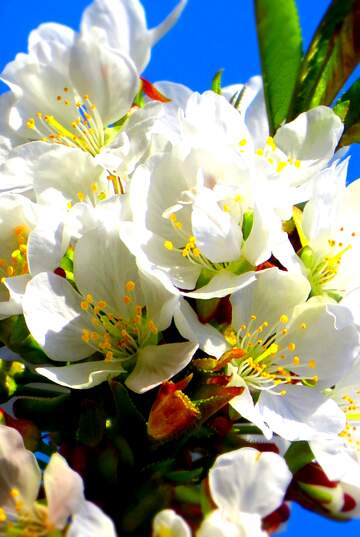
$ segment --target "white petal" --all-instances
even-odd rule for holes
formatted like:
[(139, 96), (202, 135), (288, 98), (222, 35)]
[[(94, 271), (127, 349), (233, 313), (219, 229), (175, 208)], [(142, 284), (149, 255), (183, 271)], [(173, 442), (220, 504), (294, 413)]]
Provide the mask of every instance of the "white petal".
[(80, 95), (88, 94), (92, 102), (98, 109), (104, 125), (110, 125), (125, 115), (129, 110), (139, 87), (139, 83), (135, 67), (129, 58), (117, 52), (100, 45), (96, 39), (84, 38), (78, 40), (71, 53), (70, 69), (71, 77)]
[(84, 500), (83, 491), (84, 486), (80, 475), (72, 470), (65, 459), (60, 454), (56, 453), (51, 456), (51, 458), (44, 472), (44, 485), (48, 508), (49, 519), (57, 528), (62, 529), (64, 528), (70, 515), (74, 513), (80, 508), (81, 504)]
[(97, 164), (94, 158), (87, 153), (79, 149), (71, 148), (65, 146), (45, 144), (41, 142), (34, 142), (33, 145), (42, 144), (42, 154), (39, 148), (37, 158), (28, 174), (33, 182), (38, 202), (66, 209), (70, 201), (73, 205), (79, 201), (78, 193), (83, 194), (85, 202), (96, 204), (97, 199), (92, 189), (93, 185), (97, 185), (97, 192), (103, 192), (108, 196), (110, 192), (110, 186), (103, 168)]
[(153, 270), (149, 273), (141, 272), (140, 274), (142, 290), (144, 295), (144, 300), (148, 317), (153, 320), (160, 331), (165, 330), (171, 323), (179, 299), (180, 293), (175, 287), (171, 285), (166, 276), (160, 271)]
[(272, 268), (256, 273), (256, 278), (251, 283), (232, 295), (231, 300), (233, 311), (232, 324), (236, 330), (243, 324), (247, 325), (252, 315), (255, 315), (259, 323), (267, 321), (270, 326), (278, 322), (281, 314), (289, 314), (296, 305), (306, 300), (310, 291), (310, 287), (309, 283), (305, 277), (280, 270), (276, 268)]
[(213, 191), (205, 188), (200, 191), (193, 204), (192, 219), (192, 225), (193, 233), (196, 238), (196, 244), (204, 255), (211, 261), (215, 263), (236, 261), (240, 258), (240, 254), (242, 243), (242, 233), (239, 225), (233, 221), (229, 213), (224, 212), (219, 206)]
[(235, 397), (229, 402), (230, 406), (236, 410), (239, 414), (260, 429), (267, 439), (272, 439), (272, 431), (266, 424), (263, 419), (259, 410), (255, 405), (250, 391), (245, 382), (240, 376), (234, 374), (230, 381), (229, 386), (243, 387), (244, 389), (243, 393)]
[(139, 285), (138, 269), (136, 265), (135, 258), (120, 239), (117, 228), (108, 231), (101, 226), (85, 234), (76, 245), (74, 256), (74, 275), (79, 289), (83, 296), (89, 293), (93, 295), (96, 300), (105, 300), (114, 313), (127, 315), (128, 311), (122, 297), (126, 294), (125, 283), (130, 280)]
[(162, 382), (169, 379), (186, 367), (191, 360), (199, 345), (189, 342), (165, 344), (156, 346), (150, 345), (139, 350), (135, 367), (131, 374), (127, 378), (125, 383), (129, 389), (137, 393), (143, 393), (153, 388)]
[(67, 537), (116, 537), (115, 529), (111, 519), (101, 511), (101, 509), (91, 502), (85, 501), (80, 510), (74, 515), (71, 523), (66, 533)]
[(272, 431), (284, 438), (291, 441), (310, 440), (318, 436), (327, 435), (329, 436), (341, 432), (345, 425), (345, 417), (343, 413), (336, 403), (331, 399), (324, 397), (320, 392), (315, 389), (307, 388), (304, 386), (286, 385), (286, 396), (280, 396), (265, 392), (261, 393), (258, 403), (258, 408), (261, 415)]
[(191, 532), (189, 527), (183, 518), (170, 509), (164, 509), (158, 513), (155, 517), (153, 521), (153, 530), (152, 537), (162, 537), (164, 534), (168, 537), (191, 537)]
[(95, 31), (98, 38), (104, 44), (119, 52), (126, 54), (133, 60), (139, 72), (141, 72), (147, 64), (150, 57), (150, 43), (147, 31), (145, 14), (144, 9), (138, 0), (95, 0), (91, 5), (86, 8), (83, 14), (81, 24), (81, 33), (85, 36)]
[(8, 317), (12, 315), (21, 314), (23, 310), (22, 307), (22, 303), (27, 283), (30, 281), (31, 277), (28, 273), (25, 275), (17, 276), (10, 278), (6, 278), (4, 284), (8, 290), (10, 296), (8, 301), (0, 301), (0, 318), (4, 318)]
[(275, 141), (286, 155), (302, 160), (331, 160), (343, 130), (343, 125), (339, 117), (330, 108), (323, 106), (319, 106), (301, 114), (293, 121), (279, 128), (275, 136)]
[(23, 440), (20, 434), (14, 429), (0, 424), (0, 506), (13, 508), (13, 499), (10, 495), (10, 490), (14, 488), (20, 492), (22, 499), (28, 507), (32, 506), (38, 495), (41, 479), (41, 472), (33, 454), (25, 448)]
[[(283, 348), (286, 355), (291, 356), (286, 347), (292, 342), (296, 344), (295, 354), (300, 357), (301, 367), (298, 371), (302, 376), (312, 377), (314, 375), (318, 376), (317, 388), (323, 388), (330, 387), (337, 383), (340, 379), (352, 366), (355, 354), (358, 350), (358, 336), (355, 328), (352, 324), (348, 309), (338, 304), (326, 304), (313, 298), (305, 304), (297, 306), (294, 311), (293, 316), (288, 326), (288, 334), (278, 339), (279, 345)], [(301, 325), (307, 326), (301, 330)]]
[(184, 85), (167, 81), (159, 81), (155, 83), (155, 87), (164, 95), (171, 100), (171, 104), (184, 109), (186, 105), (188, 99), (192, 93), (191, 89)]
[(176, 23), (187, 3), (187, 0), (180, 0), (180, 1), (170, 14), (166, 18), (161, 24), (154, 28), (150, 30), (149, 35), (150, 33), (150, 43), (153, 45), (157, 43)]
[(27, 254), (28, 258), (29, 270), (32, 275), (46, 271), (53, 271), (58, 267), (65, 252), (67, 245), (64, 240), (64, 223), (54, 209), (49, 207), (49, 211), (45, 211), (34, 230), (30, 234), (28, 240), (28, 247)]
[[(39, 62), (51, 64), (55, 62), (56, 64), (64, 62), (64, 56), (74, 43), (76, 33), (67, 26), (55, 23), (46, 23), (39, 26), (39, 27), (31, 32), (29, 36), (28, 45), (30, 55), (35, 56)], [(62, 47), (62, 55), (57, 54), (60, 44)], [(55, 42), (56, 48), (52, 46)]]
[(120, 228), (120, 236), (129, 249), (136, 257), (140, 268), (144, 267), (144, 271), (148, 271), (150, 266), (153, 271), (161, 270), (174, 285), (181, 289), (194, 289), (201, 270), (198, 266), (192, 264), (180, 254), (174, 250), (170, 251), (164, 247), (164, 240), (159, 236), (130, 222), (124, 222)]
[(239, 513), (236, 522), (232, 521), (227, 518), (225, 513), (218, 509), (219, 510), (212, 511), (205, 519), (201, 525), (196, 535), (198, 537), (267, 537), (268, 534), (261, 529), (261, 519), (258, 514)]
[(360, 485), (360, 465), (357, 459), (346, 447), (340, 437), (335, 437), (324, 440), (316, 439), (309, 444), (316, 459), (330, 480), (335, 481), (341, 481), (359, 487)]
[(120, 361), (107, 362), (101, 360), (94, 362), (87, 362), (79, 364), (73, 364), (68, 366), (58, 367), (40, 367), (36, 368), (36, 372), (58, 384), (75, 389), (87, 389), (96, 386), (109, 379), (117, 376), (124, 371)]
[(243, 274), (237, 275), (224, 270), (215, 274), (215, 276), (211, 279), (209, 283), (193, 292), (184, 293), (184, 295), (192, 298), (207, 299), (224, 297), (241, 289), (245, 288), (255, 280), (255, 272), (248, 272)]
[(81, 298), (65, 279), (51, 273), (40, 273), (29, 282), (23, 301), (24, 314), (29, 330), (51, 359), (62, 361), (77, 361), (89, 356), (93, 353), (93, 349), (81, 340), (83, 329), (92, 330), (92, 325), (80, 306)]
[(200, 348), (210, 355), (219, 358), (227, 351), (229, 347), (221, 333), (209, 324), (204, 324), (200, 322), (196, 314), (189, 304), (183, 298), (179, 303), (174, 315), (174, 320), (177, 328), (182, 336), (190, 341), (198, 343)]
[(236, 519), (236, 515), (239, 511), (265, 516), (279, 507), (283, 501), (287, 487), (292, 479), (292, 475), (287, 466), (284, 459), (275, 453), (267, 452), (262, 453), (252, 448), (244, 448), (224, 454), (217, 458), (213, 467), (209, 473), (209, 483), (211, 494), (218, 507), (231, 516), (229, 518)]

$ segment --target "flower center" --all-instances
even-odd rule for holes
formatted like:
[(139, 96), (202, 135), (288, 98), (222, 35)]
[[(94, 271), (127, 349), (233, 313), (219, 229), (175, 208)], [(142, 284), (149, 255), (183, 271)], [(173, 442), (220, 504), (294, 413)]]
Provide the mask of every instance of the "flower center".
[[(283, 152), (278, 148), (273, 137), (269, 136), (266, 141), (264, 146), (255, 150), (255, 154), (259, 157), (265, 162), (272, 167), (275, 173), (280, 173), (286, 169), (291, 169), (292, 171), (300, 169), (301, 165), (301, 161), (292, 157), (291, 155), (285, 156)], [(240, 148), (240, 152), (245, 152), (245, 147), (247, 143), (247, 139), (242, 139), (239, 143)]]
[[(37, 111), (36, 118), (29, 118), (27, 122), (27, 127), (32, 130), (45, 142), (54, 143), (79, 148), (89, 153), (94, 156), (99, 153), (106, 144), (105, 135), (105, 128), (100, 115), (88, 94), (81, 97), (75, 90), (65, 87), (63, 90), (63, 95), (56, 95), (56, 102), (59, 107), (59, 113), (57, 117)], [(65, 121), (60, 120), (64, 117), (66, 117)]]
[(341, 265), (344, 255), (352, 249), (354, 240), (357, 235), (354, 230), (349, 233), (345, 233), (344, 226), (339, 229), (342, 233), (338, 240), (328, 239), (328, 253), (319, 259), (312, 251), (311, 248), (305, 247), (301, 253), (301, 257), (304, 263), (307, 267), (309, 271), (309, 280), (311, 284), (313, 295), (322, 294), (325, 292), (337, 291), (344, 292), (346, 289), (330, 289), (328, 285), (336, 276)]
[(125, 293), (123, 297), (123, 301), (126, 307), (126, 315), (122, 316), (113, 313), (107, 303), (103, 299), (95, 302), (93, 297), (90, 293), (85, 297), (81, 303), (81, 308), (91, 316), (91, 322), (94, 326), (94, 330), (84, 329), (82, 333), (82, 340), (105, 355), (105, 361), (120, 360), (128, 360), (136, 354), (139, 348), (143, 347), (150, 344), (156, 344), (158, 331), (154, 322), (149, 318), (141, 305), (136, 303), (135, 290), (136, 286), (134, 282), (130, 280), (125, 285)]
[[(184, 226), (183, 222), (179, 221), (175, 213), (165, 214), (172, 226), (178, 238), (178, 246), (175, 246), (173, 241), (169, 240), (165, 240), (163, 244), (167, 250), (178, 252), (182, 257), (187, 258), (190, 263), (198, 265), (202, 268), (213, 273), (225, 269), (235, 273), (239, 273), (244, 269), (250, 269), (246, 265), (244, 258), (237, 261), (225, 262), (213, 262), (206, 257), (198, 246), (196, 240), (195, 236), (184, 231)], [(231, 201), (221, 202), (221, 207), (224, 212), (230, 213), (238, 225), (242, 225), (243, 239), (246, 240), (250, 233), (253, 220), (253, 215), (251, 211), (243, 214), (241, 210), (237, 207), (232, 206), (241, 203), (242, 199), (241, 195), (235, 195)]]
[(4, 283), (5, 279), (9, 277), (27, 274), (29, 271), (27, 260), (27, 244), (29, 229), (24, 225), (19, 225), (13, 231), (14, 239), (13, 246), (17, 245), (11, 252), (9, 258), (0, 258), (0, 279), (1, 283)]
[(354, 448), (360, 452), (360, 413), (359, 398), (360, 390), (353, 390), (353, 393), (347, 393), (340, 396), (337, 396), (335, 388), (335, 399), (346, 416), (346, 424), (344, 430), (338, 435), (343, 438), (350, 447)]
[[(249, 322), (240, 326), (237, 332), (230, 327), (225, 332), (225, 338), (233, 348), (229, 351), (231, 359), (230, 373), (234, 373), (242, 378), (251, 390), (264, 390), (283, 397), (287, 393), (285, 389), (280, 391), (275, 388), (281, 385), (300, 383), (309, 387), (315, 386), (319, 379), (316, 375), (311, 376), (301, 373), (305, 368), (315, 369), (317, 365), (314, 359), (303, 360), (296, 352), (296, 343), (288, 338), (289, 329), (287, 325), (289, 320), (286, 314), (282, 314), (278, 321), (271, 325), (267, 320), (259, 322), (256, 315), (251, 315)], [(300, 323), (297, 330), (302, 331), (307, 329), (306, 323)], [(294, 336), (296, 337), (296, 329)]]
[(33, 505), (31, 510), (27, 509), (18, 489), (14, 488), (10, 490), (9, 494), (13, 501), (13, 508), (5, 507), (0, 507), (0, 536), (19, 537), (57, 537), (63, 534), (57, 531), (48, 520), (48, 512), (46, 507), (37, 503)]

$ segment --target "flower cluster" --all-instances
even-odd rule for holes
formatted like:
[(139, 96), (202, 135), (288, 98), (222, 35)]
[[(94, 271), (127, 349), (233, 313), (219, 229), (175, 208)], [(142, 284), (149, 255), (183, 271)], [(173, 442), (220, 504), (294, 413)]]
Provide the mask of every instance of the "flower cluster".
[[(276, 530), (288, 516), (286, 501), (294, 500), (331, 518), (351, 518), (360, 515), (360, 197), (360, 179), (346, 187), (348, 158), (337, 148), (345, 126), (330, 106), (315, 106), (270, 132), (261, 76), (240, 84), (199, 93), (172, 82), (152, 83), (141, 77), (155, 43), (175, 24), (187, 2), (183, 0), (157, 28), (148, 29), (139, 0), (95, 0), (83, 13), (79, 34), (61, 24), (43, 24), (29, 35), (29, 50), (6, 66), (1, 77), (10, 89), (0, 97), (0, 317), (2, 400), (8, 403), (0, 431), (0, 535), (67, 537), (104, 536), (125, 535), (151, 534), (155, 537), (262, 537)], [(51, 455), (42, 480), (39, 466), (15, 429), (21, 432), (27, 447), (36, 429), (33, 450)], [(85, 500), (81, 478), (68, 464), (80, 472), (92, 502)], [(160, 501), (151, 499), (155, 487), (159, 487)], [(124, 492), (123, 482), (129, 483), (129, 503)], [(125, 507), (117, 507), (117, 493)]]

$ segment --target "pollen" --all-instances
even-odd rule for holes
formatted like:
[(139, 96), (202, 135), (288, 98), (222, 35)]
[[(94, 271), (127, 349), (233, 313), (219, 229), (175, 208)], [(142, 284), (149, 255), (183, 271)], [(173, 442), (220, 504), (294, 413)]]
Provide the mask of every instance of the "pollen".
[(164, 247), (168, 250), (170, 251), (174, 249), (174, 245), (173, 245), (172, 241), (168, 240), (165, 240), (164, 243)]
[(131, 292), (135, 290), (136, 286), (135, 282), (131, 280), (130, 280), (126, 282), (125, 287), (126, 291)]
[(282, 316), (281, 314), (279, 321), (280, 319), (280, 322), (284, 324), (288, 323), (289, 320), (287, 315), (283, 314)]
[(27, 127), (30, 129), (35, 129), (35, 124), (36, 126), (35, 120), (34, 118), (30, 118), (26, 123)]
[(244, 138), (240, 140), (239, 143), (240, 146), (244, 146), (248, 143), (247, 142), (246, 138)]
[(1, 506), (0, 508), (0, 523), (2, 523), (6, 521), (7, 520), (7, 516), (5, 511)]
[(83, 301), (81, 301), (80, 305), (82, 310), (85, 311), (87, 311), (89, 308), (89, 303), (85, 300)]
[(273, 137), (269, 136), (266, 141), (267, 145), (269, 145), (274, 152), (276, 149), (276, 145)]
[(279, 173), (287, 166), (287, 162), (283, 161), (278, 163), (276, 168), (276, 172)]
[(111, 351), (107, 351), (105, 355), (105, 361), (107, 362), (111, 362), (113, 359), (113, 352)]
[(86, 329), (83, 329), (82, 336), (82, 340), (86, 343), (88, 343), (90, 341), (91, 335), (90, 331)]
[(316, 368), (317, 364), (315, 360), (314, 359), (310, 359), (308, 362), (308, 367), (312, 369)]
[(293, 365), (298, 366), (296, 365), (300, 365), (300, 357), (298, 356), (294, 356), (293, 359)]
[(300, 324), (300, 328), (303, 330), (305, 330), (307, 328), (307, 324), (304, 322)]
[(263, 156), (264, 154), (264, 150), (261, 148), (259, 148), (255, 151), (258, 156)]
[(288, 349), (291, 353), (292, 352), (296, 350), (296, 344), (294, 342), (290, 342), (288, 345)]
[(152, 320), (148, 320), (147, 326), (148, 324), (148, 329), (149, 329), (151, 333), (156, 334), (158, 333), (158, 330), (156, 325)]

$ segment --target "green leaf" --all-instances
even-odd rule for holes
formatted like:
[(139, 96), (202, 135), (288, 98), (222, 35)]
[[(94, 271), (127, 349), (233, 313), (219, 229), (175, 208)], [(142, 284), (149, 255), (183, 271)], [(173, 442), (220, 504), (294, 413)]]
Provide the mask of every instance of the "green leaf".
[(255, 0), (255, 6), (258, 38), (264, 84), (264, 91), (270, 130), (272, 135), (287, 117), (302, 58), (302, 35), (295, 0)]
[(294, 474), (306, 465), (314, 460), (314, 456), (310, 448), (308, 443), (304, 441), (299, 441), (297, 442), (293, 442), (285, 454), (284, 457), (289, 468), (292, 473)]
[(83, 444), (93, 447), (97, 446), (100, 442), (102, 440), (105, 429), (106, 418), (103, 406), (99, 400), (92, 400), (84, 399), (81, 404), (81, 410), (78, 431), (78, 440)]
[(291, 118), (295, 117), (300, 113), (319, 105), (330, 105), (359, 61), (360, 55), (360, 45), (358, 29), (360, 22), (360, 0), (333, 0), (322, 20), (316, 32), (304, 59), (299, 76), (293, 102)]
[(39, 364), (50, 363), (49, 359), (31, 335), (28, 329), (23, 316), (19, 315), (17, 316), (13, 316), (3, 320), (0, 323), (0, 340), (4, 345), (30, 363), (35, 364)]
[(344, 132), (340, 141), (339, 145), (342, 146), (348, 145), (352, 143), (360, 143), (360, 77), (340, 99), (339, 99), (334, 108), (334, 112), (340, 117), (344, 124)]
[(21, 397), (14, 402), (14, 412), (16, 417), (22, 419), (27, 419), (33, 421), (41, 430), (50, 431), (70, 431), (78, 419), (78, 409), (74, 408), (74, 403), (70, 395), (61, 395), (52, 398), (42, 397)]
[(147, 431), (145, 419), (136, 407), (130, 396), (129, 392), (121, 382), (114, 380), (110, 382), (110, 386), (114, 399), (116, 411), (116, 416), (113, 421), (114, 425), (114, 433), (119, 432), (124, 436), (135, 453), (141, 454), (147, 441)]
[(212, 80), (211, 89), (214, 92), (219, 95), (221, 95), (222, 91), (222, 77), (224, 69), (221, 69), (217, 71)]

